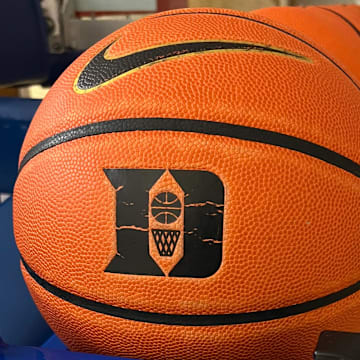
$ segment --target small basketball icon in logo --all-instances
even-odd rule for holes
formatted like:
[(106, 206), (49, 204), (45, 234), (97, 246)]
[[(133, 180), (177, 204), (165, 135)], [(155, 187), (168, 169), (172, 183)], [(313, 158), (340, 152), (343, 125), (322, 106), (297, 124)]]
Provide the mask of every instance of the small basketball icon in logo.
[(169, 224), (175, 222), (178, 218), (181, 212), (181, 203), (177, 196), (170, 192), (163, 192), (155, 196), (152, 202), (151, 207), (152, 216), (160, 223), (165, 224)]

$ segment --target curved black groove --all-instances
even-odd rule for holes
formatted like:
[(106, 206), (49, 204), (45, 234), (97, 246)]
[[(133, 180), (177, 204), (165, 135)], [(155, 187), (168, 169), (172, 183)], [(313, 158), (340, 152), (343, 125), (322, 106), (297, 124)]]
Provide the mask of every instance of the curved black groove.
[(330, 164), (340, 168), (360, 178), (360, 165), (349, 159), (333, 151), (321, 146), (305, 140), (291, 136), (267, 130), (238, 125), (200, 120), (169, 118), (135, 118), (133, 119), (121, 119), (105, 121), (86, 125), (71, 129), (57, 134), (42, 141), (29, 150), (20, 163), (19, 173), (26, 163), (38, 154), (48, 149), (63, 143), (85, 137), (111, 133), (137, 131), (158, 131), (165, 130), (170, 131), (198, 133), (202, 134), (222, 136), (273, 145), (300, 152), (324, 161)]
[(353, 84), (360, 91), (360, 87), (344, 69), (326, 54), (314, 46), (310, 43), (299, 37), (283, 29), (277, 27), (273, 25), (254, 19), (239, 15), (232, 14), (218, 13), (210, 12), (202, 11), (204, 12), (188, 12), (180, 13), (182, 12), (172, 14), (155, 16), (151, 18), (159, 18), (163, 17), (193, 14), (217, 15), (221, 16), (225, 16), (237, 18), (261, 24), (265, 26), (276, 30), (288, 35), (293, 38), (294, 38), (313, 49), (324, 57), (329, 61), (343, 73)]
[(358, 36), (360, 36), (360, 30), (349, 20), (344, 16), (341, 14), (337, 12), (332, 9), (319, 6), (320, 9), (325, 10), (331, 13), (332, 13), (340, 18), (344, 21), (355, 31)]
[(252, 51), (258, 51), (270, 53), (279, 54), (290, 56), (300, 60), (306, 60), (306, 58), (300, 55), (292, 53), (287, 51), (254, 44), (230, 42), (212, 41), (203, 41), (199, 42), (193, 42), (173, 44), (166, 45), (140, 51), (114, 59), (106, 59), (105, 54), (107, 50), (113, 43), (107, 46), (90, 61), (81, 72), (76, 85), (79, 90), (90, 90), (117, 77), (140, 67), (146, 65), (162, 60), (193, 53), (202, 53), (210, 51), (235, 50)]
[(360, 281), (344, 289), (316, 299), (302, 303), (285, 307), (262, 311), (243, 313), (237, 313), (210, 315), (187, 315), (160, 313), (147, 312), (118, 307), (111, 305), (84, 298), (61, 289), (51, 284), (37, 275), (22, 258), (22, 263), (29, 274), (42, 288), (54, 295), (68, 302), (80, 307), (96, 312), (112, 316), (130, 320), (158, 324), (186, 326), (210, 326), (233, 325), (260, 322), (269, 321), (297, 315), (321, 308), (327, 306), (343, 299), (357, 292), (360, 288)]

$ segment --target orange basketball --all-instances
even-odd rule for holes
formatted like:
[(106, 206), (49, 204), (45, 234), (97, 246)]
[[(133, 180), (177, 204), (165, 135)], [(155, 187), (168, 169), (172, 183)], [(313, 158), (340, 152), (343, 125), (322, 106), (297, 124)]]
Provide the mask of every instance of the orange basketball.
[[(71, 350), (145, 359), (311, 359), (319, 335), (323, 330), (360, 331), (360, 124), (359, 66), (354, 63), (354, 51), (360, 51), (360, 39), (348, 23), (329, 11), (322, 10), (325, 17), (322, 36), (311, 21), (313, 8), (279, 12), (276, 20), (256, 14), (217, 9), (183, 9), (152, 15), (120, 29), (95, 45), (78, 58), (57, 81), (42, 103), (31, 124), (20, 155), (19, 175), (14, 192), (14, 229), (24, 277), (36, 304), (52, 328)], [(309, 12), (300, 24), (290, 27), (291, 11)], [(359, 7), (349, 7), (354, 19), (359, 19)], [(325, 42), (332, 29), (337, 32), (331, 44)]]

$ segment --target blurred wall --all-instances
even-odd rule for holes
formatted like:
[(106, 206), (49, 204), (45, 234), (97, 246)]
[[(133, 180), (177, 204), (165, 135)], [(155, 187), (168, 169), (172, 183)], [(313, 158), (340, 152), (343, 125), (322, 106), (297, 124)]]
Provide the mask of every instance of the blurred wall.
[(188, 0), (188, 7), (213, 7), (234, 9), (239, 10), (246, 11), (250, 11), (256, 9), (267, 7), (278, 6), (306, 6), (313, 5), (336, 4), (351, 4), (355, 3), (360, 4), (360, 0)]
[(188, 0), (188, 7), (208, 7), (227, 8), (245, 11), (249, 11), (260, 8), (266, 7), (270, 7), (279, 5), (279, 1), (275, 0), (234, 0)]

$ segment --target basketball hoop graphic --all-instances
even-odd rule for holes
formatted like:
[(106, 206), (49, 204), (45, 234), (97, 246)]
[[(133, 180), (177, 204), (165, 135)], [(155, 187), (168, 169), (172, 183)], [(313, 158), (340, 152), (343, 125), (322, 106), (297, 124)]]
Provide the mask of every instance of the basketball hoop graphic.
[(172, 256), (174, 252), (176, 245), (180, 235), (180, 231), (173, 231), (157, 229), (153, 229), (152, 232), (153, 237), (155, 241), (160, 256)]
[(167, 277), (170, 272), (183, 256), (184, 252), (184, 233), (184, 192), (169, 171), (166, 171), (158, 180), (149, 191), (149, 249), (150, 255)]

